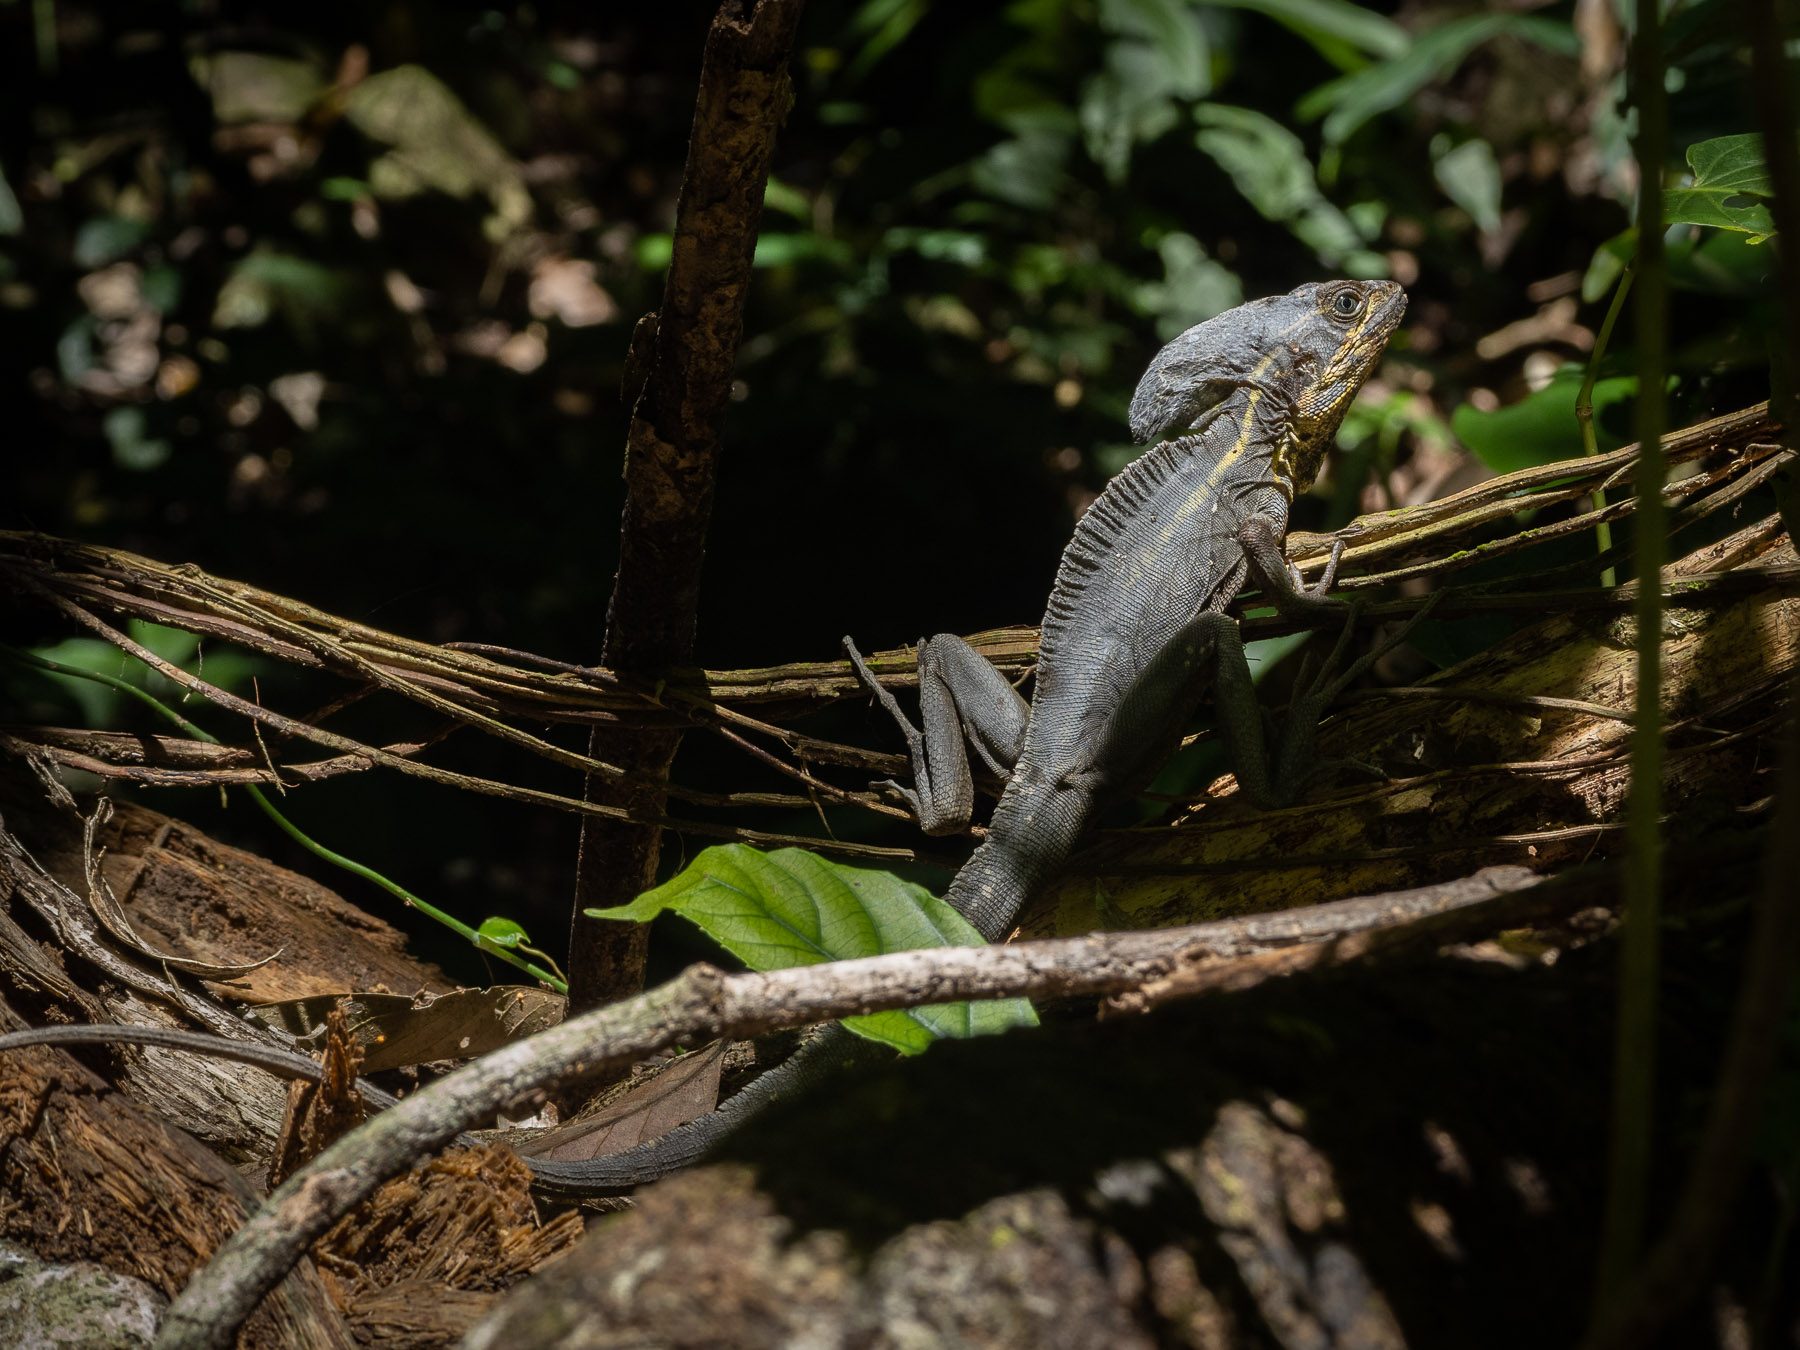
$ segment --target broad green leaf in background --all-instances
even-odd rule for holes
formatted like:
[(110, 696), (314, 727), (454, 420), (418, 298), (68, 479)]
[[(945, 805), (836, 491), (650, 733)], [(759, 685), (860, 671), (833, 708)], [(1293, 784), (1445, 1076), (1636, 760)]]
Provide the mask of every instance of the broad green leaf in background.
[(764, 232), (757, 237), (752, 265), (759, 267), (775, 267), (815, 258), (823, 258), (841, 265), (848, 265), (854, 252), (846, 242), (808, 232)]
[(329, 81), (321, 69), (310, 62), (256, 52), (228, 50), (192, 56), (188, 64), (191, 76), (211, 98), (215, 117), (224, 124), (265, 122), (290, 123), (300, 120), (329, 87)]
[(308, 345), (322, 336), (345, 301), (349, 288), (347, 276), (308, 258), (261, 247), (237, 261), (218, 292), (214, 305), (213, 324), (218, 329), (261, 327), (278, 313), (284, 317), (297, 338)]
[(143, 409), (134, 405), (121, 405), (110, 410), (102, 420), (102, 429), (111, 446), (115, 463), (126, 469), (144, 471), (158, 468), (169, 459), (172, 453), (172, 444), (168, 439), (146, 436), (147, 417)]
[(1074, 114), (1062, 107), (1038, 107), (1007, 112), (998, 119), (1013, 136), (995, 145), (970, 165), (971, 180), (976, 189), (986, 195), (1034, 211), (1052, 206), (1064, 177), (1064, 166), (1078, 123)]
[[(1496, 475), (1583, 455), (1583, 448), (1574, 409), (1583, 376), (1582, 368), (1570, 365), (1556, 374), (1548, 385), (1515, 404), (1486, 413), (1466, 404), (1455, 409), (1450, 423), (1457, 438), (1481, 459)], [(1624, 442), (1603, 432), (1601, 417), (1609, 406), (1635, 396), (1637, 381), (1633, 375), (1598, 380), (1592, 392), (1596, 430), (1602, 451), (1616, 448)]]
[(849, 27), (849, 37), (862, 40), (861, 47), (846, 65), (844, 78), (847, 85), (855, 85), (877, 64), (904, 41), (925, 15), (929, 7), (925, 0), (867, 0), (854, 17)]
[[(667, 909), (689, 919), (752, 969), (765, 971), (923, 948), (982, 945), (982, 940), (960, 915), (921, 887), (884, 872), (835, 864), (802, 849), (784, 848), (767, 854), (742, 843), (705, 848), (683, 872), (622, 908), (586, 911), (590, 916), (644, 922)], [(911, 1055), (937, 1039), (985, 1034), (1037, 1022), (1027, 1000), (1010, 999), (937, 1005), (846, 1018), (845, 1027)]]
[(111, 214), (94, 216), (83, 222), (76, 234), (71, 255), (78, 266), (89, 269), (97, 268), (124, 256), (138, 247), (148, 233), (148, 224), (141, 220)]
[(1100, 26), (1104, 32), (1137, 39), (1162, 57), (1156, 73), (1166, 92), (1186, 100), (1206, 95), (1211, 85), (1209, 43), (1193, 6), (1184, 0), (1101, 0), (1099, 11)]
[(1236, 274), (1210, 257), (1199, 241), (1187, 233), (1176, 231), (1164, 235), (1155, 243), (1164, 264), (1164, 281), (1141, 284), (1133, 301), (1142, 313), (1155, 315), (1158, 337), (1167, 342), (1188, 328), (1243, 302), (1242, 283)]
[(765, 187), (764, 200), (765, 213), (772, 210), (783, 212), (803, 224), (810, 224), (813, 218), (811, 204), (805, 194), (771, 174)]
[(1466, 211), (1484, 233), (1494, 233), (1500, 229), (1501, 173), (1492, 148), (1486, 140), (1476, 138), (1436, 155), (1433, 174), (1448, 197)]
[(1340, 144), (1374, 116), (1407, 102), (1428, 83), (1452, 73), (1475, 48), (1497, 36), (1511, 36), (1572, 58), (1578, 51), (1577, 39), (1568, 23), (1529, 15), (1479, 14), (1448, 21), (1417, 37), (1404, 52), (1315, 88), (1301, 99), (1295, 111), (1303, 121), (1325, 115), (1322, 131), (1327, 144)]
[(1293, 234), (1311, 247), (1324, 265), (1363, 276), (1386, 276), (1386, 263), (1380, 256), (1364, 248), (1364, 237), (1352, 220), (1322, 195), (1313, 165), (1297, 135), (1256, 110), (1216, 103), (1202, 103), (1194, 109), (1197, 146), (1223, 168), (1245, 199), (1267, 219), (1287, 225)]
[(1102, 0), (1099, 13), (1101, 30), (1109, 35), (1101, 71), (1085, 82), (1078, 111), (1087, 151), (1114, 184), (1123, 182), (1135, 146), (1152, 142), (1176, 126), (1180, 119), (1177, 101), (1201, 97), (1211, 88), (1209, 45), (1195, 9), (1183, 0)]

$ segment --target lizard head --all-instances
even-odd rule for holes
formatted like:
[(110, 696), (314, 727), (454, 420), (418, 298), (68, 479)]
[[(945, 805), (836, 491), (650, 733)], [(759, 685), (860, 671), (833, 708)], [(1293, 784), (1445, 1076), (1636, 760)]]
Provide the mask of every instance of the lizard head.
[(1394, 282), (1344, 280), (1304, 285), (1288, 294), (1246, 303), (1186, 331), (1159, 352), (1136, 389), (1130, 408), (1130, 427), (1140, 443), (1197, 430), (1236, 389), (1254, 389), (1285, 426), (1274, 469), (1292, 494), (1309, 486), (1356, 392), (1374, 368), (1407, 306), (1404, 291)]
[(1305, 312), (1287, 343), (1293, 357), (1288, 386), (1292, 420), (1275, 453), (1272, 469), (1291, 499), (1311, 486), (1353, 399), (1378, 362), (1408, 303), (1403, 289), (1392, 281), (1336, 281), (1302, 286), (1284, 298), (1299, 302)]
[(1300, 302), (1302, 313), (1296, 331), (1287, 339), (1294, 359), (1296, 418), (1305, 433), (1334, 434), (1353, 396), (1373, 370), (1406, 308), (1406, 296), (1398, 284), (1390, 281), (1338, 281), (1302, 286), (1283, 299)]

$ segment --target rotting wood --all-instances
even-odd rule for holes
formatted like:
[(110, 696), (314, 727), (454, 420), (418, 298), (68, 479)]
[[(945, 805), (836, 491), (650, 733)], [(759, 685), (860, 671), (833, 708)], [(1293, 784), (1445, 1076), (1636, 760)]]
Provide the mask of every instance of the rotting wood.
[[(229, 1167), (178, 1130), (135, 1107), (63, 1052), (35, 1048), (10, 1057), (0, 1080), (0, 1190), (8, 1199), (0, 1208), (0, 1232), (49, 1260), (89, 1260), (142, 1280), (173, 1297), (258, 1201)], [(237, 1344), (245, 1350), (351, 1350), (356, 1345), (310, 1263), (305, 1263), (257, 1310)], [(0, 999), (0, 1027), (17, 1028), (18, 1017)]]
[[(260, 999), (388, 985), (412, 993), (453, 987), (438, 968), (405, 956), (401, 934), (320, 885), (150, 810), (121, 802), (98, 840), (106, 851), (101, 866), (134, 925), (174, 951), (233, 963), (252, 951), (283, 947), (281, 959), (232, 984), (203, 986), (227, 997)], [(185, 991), (144, 958), (115, 950), (86, 909), (81, 820), (71, 812), (25, 799), (27, 791), (14, 773), (0, 773), (0, 798), (7, 806), (0, 828), (0, 892), (14, 913), (0, 915), (0, 985), (36, 1021), (122, 1022), (170, 1027), (194, 1025), (278, 1048), (292, 1043), (213, 1001), (204, 991)], [(261, 1164), (275, 1138), (283, 1116), (283, 1090), (254, 1068), (151, 1049), (122, 1049), (115, 1084), (128, 1098), (180, 1125), (230, 1160)]]

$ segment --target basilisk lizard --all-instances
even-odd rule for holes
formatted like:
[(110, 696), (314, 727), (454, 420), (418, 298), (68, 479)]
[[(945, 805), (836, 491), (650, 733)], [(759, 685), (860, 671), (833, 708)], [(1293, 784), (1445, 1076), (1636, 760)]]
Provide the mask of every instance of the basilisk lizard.
[[(1308, 768), (1314, 730), (1327, 705), (1375, 659), (1372, 653), (1331, 678), (1328, 666), (1295, 698), (1272, 755), (1265, 750), (1261, 717), (1237, 624), (1225, 611), (1248, 579), (1285, 615), (1313, 620), (1348, 615), (1337, 652), (1341, 656), (1355, 619), (1347, 603), (1327, 598), (1342, 548), (1340, 540), (1317, 586), (1305, 587), (1282, 551), (1290, 506), (1313, 482), (1351, 400), (1378, 361), (1406, 306), (1404, 292), (1393, 282), (1337, 281), (1240, 306), (1183, 333), (1156, 356), (1130, 404), (1130, 426), (1138, 441), (1161, 440), (1113, 479), (1083, 517), (1063, 555), (1046, 610), (1030, 703), (962, 638), (940, 633), (917, 648), (922, 730), (914, 727), (847, 638), (844, 643), (858, 674), (899, 725), (909, 748), (914, 785), (881, 784), (908, 802), (927, 833), (961, 833), (970, 823), (974, 786), (963, 740), (1005, 785), (982, 844), (953, 880), (946, 898), (989, 943), (1005, 938), (1022, 906), (1057, 869), (1102, 805), (1145, 786), (1178, 744), (1186, 722), (1209, 687), (1239, 789), (1259, 807), (1290, 799)], [(687, 1166), (757, 1110), (865, 1054), (867, 1044), (836, 1025), (712, 1113), (626, 1152), (583, 1162), (530, 1161), (539, 1188), (573, 1197), (614, 1192)]]
[[(1305, 774), (1317, 721), (1329, 704), (1379, 653), (1371, 653), (1331, 678), (1328, 665), (1294, 700), (1272, 756), (1267, 752), (1241, 637), (1226, 609), (1248, 579), (1283, 613), (1312, 620), (1347, 616), (1331, 665), (1336, 665), (1354, 628), (1352, 607), (1327, 597), (1342, 549), (1340, 540), (1316, 586), (1306, 587), (1282, 551), (1290, 505), (1312, 483), (1351, 400), (1374, 367), (1405, 309), (1405, 294), (1392, 282), (1338, 281), (1243, 305), (1187, 331), (1158, 353), (1132, 399), (1129, 423), (1140, 443), (1168, 436), (1115, 477), (1081, 520), (1061, 562), (1045, 615), (1030, 704), (964, 640), (944, 633), (918, 645), (922, 730), (915, 728), (845, 638), (854, 669), (900, 725), (911, 752), (914, 786), (886, 785), (910, 804), (929, 833), (961, 832), (969, 822), (974, 792), (963, 737), (1005, 785), (984, 840), (953, 881), (946, 898), (990, 943), (1005, 938), (1022, 906), (1060, 865), (1103, 804), (1145, 785), (1178, 743), (1186, 721), (1209, 688), (1240, 788), (1255, 805), (1275, 806), (1289, 799)], [(539, 1190), (571, 1198), (616, 1193), (690, 1165), (757, 1111), (869, 1053), (869, 1044), (835, 1025), (709, 1114), (629, 1151), (576, 1163), (527, 1158)], [(62, 1027), (4, 1037), (7, 1045), (120, 1039), (216, 1053), (218, 1038), (159, 1028)], [(233, 1046), (232, 1054), (290, 1077), (313, 1077), (317, 1066), (263, 1046)]]

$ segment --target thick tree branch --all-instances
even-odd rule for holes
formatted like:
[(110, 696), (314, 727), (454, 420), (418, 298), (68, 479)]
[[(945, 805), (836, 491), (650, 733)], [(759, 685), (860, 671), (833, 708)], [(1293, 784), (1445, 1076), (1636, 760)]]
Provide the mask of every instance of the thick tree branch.
[[(649, 370), (629, 430), (619, 568), (609, 609), (602, 664), (625, 674), (659, 675), (691, 659), (700, 571), (714, 490), (715, 472), (774, 137), (792, 99), (786, 71), (802, 0), (725, 0), (708, 34), (662, 309), (633, 333), (636, 366), (649, 348)], [(589, 817), (583, 820), (569, 955), (572, 1007), (591, 1007), (641, 987), (646, 936), (641, 927), (588, 919), (584, 908), (623, 905), (654, 883), (662, 830), (654, 825)], [(595, 726), (589, 755), (624, 768), (625, 779), (588, 778), (587, 799), (639, 818), (663, 814), (667, 774), (680, 738), (677, 729), (626, 730)]]

